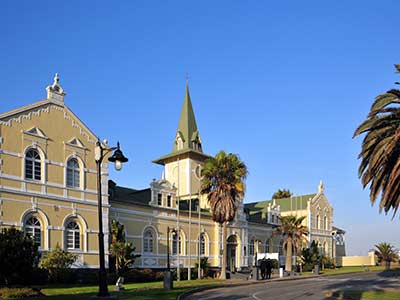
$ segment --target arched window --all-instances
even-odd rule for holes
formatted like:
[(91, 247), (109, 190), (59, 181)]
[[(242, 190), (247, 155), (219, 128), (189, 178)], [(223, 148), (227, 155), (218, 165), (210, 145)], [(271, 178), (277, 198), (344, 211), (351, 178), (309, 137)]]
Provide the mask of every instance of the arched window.
[(41, 159), (39, 154), (37, 150), (33, 149), (29, 149), (25, 157), (25, 177), (26, 179), (35, 180), (41, 180)]
[(153, 240), (154, 242), (153, 234), (152, 230), (149, 229), (145, 231), (143, 239), (143, 251), (146, 253), (153, 253)]
[(80, 167), (78, 162), (77, 159), (73, 158), (71, 159), (69, 159), (67, 163), (67, 177), (66, 175), (67, 182), (67, 186), (70, 187), (75, 188), (79, 188), (80, 186)]
[(249, 254), (250, 256), (254, 255), (254, 240), (252, 240), (254, 239), (250, 240), (249, 245)]
[(80, 229), (79, 224), (74, 220), (72, 220), (67, 223), (66, 228), (66, 239), (67, 249), (80, 249)]
[(172, 253), (173, 255), (177, 255), (179, 253), (181, 256), (182, 252), (182, 240), (181, 236), (175, 233), (174, 235), (173, 233), (172, 249)]
[(321, 216), (317, 215), (316, 220), (316, 228), (319, 229), (320, 229), (320, 217)]
[(206, 253), (206, 242), (205, 237), (203, 232), (201, 235), (200, 233), (199, 240), (199, 255), (204, 256)]
[(328, 220), (327, 216), (324, 216), (324, 229), (326, 230), (330, 229), (328, 227)]
[(31, 237), (34, 241), (37, 246), (40, 247), (41, 245), (41, 224), (39, 220), (36, 216), (31, 215), (26, 218), (24, 226), (25, 232), (26, 235)]

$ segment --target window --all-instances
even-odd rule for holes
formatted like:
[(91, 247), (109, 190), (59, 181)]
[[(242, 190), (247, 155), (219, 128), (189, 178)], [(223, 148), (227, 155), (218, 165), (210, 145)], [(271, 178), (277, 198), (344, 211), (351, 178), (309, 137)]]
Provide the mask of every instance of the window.
[(67, 186), (70, 187), (75, 188), (79, 188), (80, 186), (80, 168), (77, 159), (73, 158), (67, 161)]
[(270, 239), (267, 239), (265, 243), (265, 253), (271, 253), (270, 248)]
[(172, 249), (172, 253), (173, 255), (182, 254), (182, 240), (181, 236), (175, 233), (174, 235), (173, 233)]
[(271, 223), (275, 223), (275, 215), (272, 215), (271, 218)]
[(324, 229), (327, 230), (328, 230), (328, 220), (326, 216), (324, 216)]
[(254, 240), (251, 240), (249, 244), (249, 254), (250, 256), (254, 255)]
[(200, 233), (199, 240), (199, 253), (202, 257), (203, 256), (205, 255), (205, 251), (206, 243), (204, 233), (202, 233), (201, 235)]
[(319, 229), (320, 229), (320, 217), (321, 216), (317, 215), (316, 220), (316, 228)]
[(80, 229), (78, 223), (74, 220), (73, 220), (69, 222), (66, 227), (66, 235), (67, 249), (80, 249)]
[(34, 150), (35, 149), (31, 149), (26, 153), (25, 160), (25, 177), (26, 179), (35, 180), (41, 180), (41, 159), (39, 154), (38, 151)]
[(278, 248), (278, 251), (279, 255), (283, 255), (283, 240), (280, 240)]
[(35, 244), (39, 247), (41, 246), (41, 224), (38, 218), (34, 216), (30, 215), (26, 220), (24, 225), (25, 229), (25, 234), (33, 239)]
[(170, 207), (171, 207), (171, 195), (168, 195), (167, 198), (167, 206)]
[(153, 253), (153, 234), (151, 230), (147, 230), (144, 234), (143, 241), (144, 242), (143, 247), (143, 251), (147, 253)]
[(157, 202), (159, 206), (162, 206), (162, 194), (160, 193), (158, 193), (157, 198), (158, 196), (157, 200), (158, 198)]

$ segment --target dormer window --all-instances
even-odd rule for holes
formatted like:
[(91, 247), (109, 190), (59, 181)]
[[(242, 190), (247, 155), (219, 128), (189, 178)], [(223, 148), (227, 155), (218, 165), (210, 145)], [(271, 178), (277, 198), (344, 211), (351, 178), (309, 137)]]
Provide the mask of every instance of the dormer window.
[(184, 143), (181, 135), (178, 131), (175, 142), (177, 150), (182, 150), (184, 145), (183, 145)]
[(171, 200), (171, 195), (168, 195), (167, 198), (167, 206), (170, 207), (171, 207), (171, 203), (172, 205)]

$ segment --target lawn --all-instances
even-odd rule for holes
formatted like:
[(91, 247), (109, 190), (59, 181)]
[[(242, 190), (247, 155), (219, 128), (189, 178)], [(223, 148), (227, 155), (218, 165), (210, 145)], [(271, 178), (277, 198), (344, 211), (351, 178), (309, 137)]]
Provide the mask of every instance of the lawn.
[[(350, 267), (342, 267), (334, 269), (330, 269), (320, 270), (320, 274), (332, 275), (337, 274), (342, 274), (360, 272), (360, 273), (365, 272), (372, 271), (376, 271), (376, 272), (385, 270), (385, 266), (365, 266), (367, 267), (359, 266), (354, 266)], [(311, 272), (303, 272), (303, 275), (313, 275), (313, 273)], [(392, 270), (398, 269), (396, 268), (392, 268)]]
[[(163, 282), (139, 283), (132, 283), (124, 285), (126, 290), (114, 293), (114, 286), (110, 284), (109, 289), (111, 294), (118, 294), (119, 299), (124, 300), (132, 299), (139, 300), (161, 299), (164, 300), (175, 300), (179, 294), (196, 287), (203, 286), (217, 286), (222, 284), (226, 281), (211, 279), (206, 279), (202, 280), (198, 280), (174, 282), (174, 289), (170, 291), (163, 290)], [(38, 297), (34, 299), (45, 300), (43, 299), (52, 300), (54, 299), (59, 300), (66, 300), (71, 299), (76, 300), (87, 299), (97, 294), (98, 288), (97, 286), (76, 286), (72, 287), (64, 286), (49, 286), (41, 288), (41, 292), (47, 296), (43, 297)]]

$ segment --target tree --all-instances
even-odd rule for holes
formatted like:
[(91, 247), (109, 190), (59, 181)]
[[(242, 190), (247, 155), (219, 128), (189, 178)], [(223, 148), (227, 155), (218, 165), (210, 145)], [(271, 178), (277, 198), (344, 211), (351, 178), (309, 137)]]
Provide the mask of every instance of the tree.
[(378, 256), (379, 260), (385, 262), (385, 266), (386, 270), (390, 270), (390, 263), (398, 259), (398, 256), (394, 247), (394, 246), (389, 243), (383, 242), (376, 245), (375, 244), (376, 249), (375, 254)]
[(281, 235), (284, 241), (283, 246), (286, 251), (286, 256), (285, 269), (288, 273), (292, 271), (292, 259), (293, 253), (297, 253), (301, 247), (304, 241), (304, 237), (308, 235), (308, 228), (302, 224), (306, 216), (298, 217), (291, 215), (280, 217), (280, 224), (275, 230), (274, 235)]
[(303, 248), (302, 250), (301, 259), (303, 266), (303, 270), (306, 271), (311, 271), (314, 267), (315, 265), (319, 263), (320, 259), (319, 251), (318, 250), (318, 246), (315, 242), (313, 240), (309, 248)]
[(25, 236), (23, 232), (13, 227), (11, 228), (5, 228), (1, 230), (0, 237), (0, 280), (7, 286), (14, 284), (25, 284), (29, 283), (30, 277), (34, 268), (37, 264), (40, 255), (38, 251), (38, 246), (34, 243), (33, 239), (28, 236)]
[[(380, 213), (383, 209), (386, 213), (393, 208), (395, 215), (399, 206), (400, 200), (400, 161), (399, 157), (400, 149), (400, 90), (396, 89), (391, 89), (385, 93), (377, 96), (371, 108), (366, 120), (362, 122), (355, 132), (353, 138), (366, 133), (362, 143), (362, 148), (358, 158), (361, 159), (359, 170), (359, 174), (364, 188), (370, 184), (370, 200), (373, 205), (380, 194), (381, 198), (379, 209)], [(395, 65), (398, 72), (400, 72), (400, 65)]]
[(227, 248), (227, 223), (234, 220), (238, 204), (243, 199), (245, 191), (245, 186), (244, 181), (247, 175), (247, 168), (237, 155), (230, 153), (228, 154), (224, 151), (220, 151), (216, 156), (206, 160), (202, 173), (203, 177), (201, 187), (201, 193), (206, 195), (211, 208), (213, 220), (218, 223), (223, 227), (223, 248), (221, 278), (226, 280)]
[(63, 250), (58, 243), (53, 251), (47, 253), (41, 260), (39, 264), (39, 267), (46, 269), (49, 273), (51, 279), (55, 282), (59, 282), (63, 280), (65, 275), (67, 271), (77, 259), (77, 255)]
[(127, 269), (134, 264), (136, 258), (141, 256), (134, 254), (136, 248), (134, 247), (132, 243), (127, 243), (125, 238), (124, 225), (115, 220), (111, 220), (111, 231), (112, 237), (111, 241), (110, 250), (111, 255), (115, 257), (115, 265), (116, 271), (118, 276), (122, 276)]
[(278, 191), (277, 191), (272, 195), (272, 199), (278, 199), (289, 198), (294, 194), (292, 193), (291, 193), (289, 189), (278, 189)]

